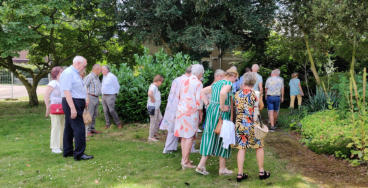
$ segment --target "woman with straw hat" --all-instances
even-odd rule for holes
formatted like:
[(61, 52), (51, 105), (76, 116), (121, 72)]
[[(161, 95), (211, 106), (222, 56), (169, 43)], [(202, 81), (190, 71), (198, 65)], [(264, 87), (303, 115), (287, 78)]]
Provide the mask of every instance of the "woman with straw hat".
[[(232, 120), (232, 104), (231, 99), (232, 83), (234, 83), (238, 77), (238, 73), (236, 67), (232, 67), (226, 71), (224, 79), (219, 81), (215, 83), (208, 89), (203, 93), (211, 93), (211, 101), (209, 101), (209, 105), (207, 110), (205, 128), (203, 132), (200, 149), (200, 153), (202, 156), (201, 160), (196, 169), (196, 173), (197, 172), (204, 175), (210, 174), (206, 170), (205, 166), (207, 160), (209, 156), (217, 156), (220, 158), (219, 163), (219, 175), (229, 175), (234, 173), (226, 168), (226, 159), (230, 157), (230, 148), (226, 149), (222, 147), (223, 145), (222, 139), (214, 131), (216, 127), (220, 117), (224, 120)], [(208, 103), (208, 100), (202, 100), (204, 101)], [(207, 97), (204, 94), (203, 97)]]

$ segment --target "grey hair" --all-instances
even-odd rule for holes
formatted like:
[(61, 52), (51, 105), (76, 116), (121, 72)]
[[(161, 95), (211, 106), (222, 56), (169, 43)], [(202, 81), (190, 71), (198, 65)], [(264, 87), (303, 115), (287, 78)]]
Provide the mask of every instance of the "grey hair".
[(195, 64), (191, 66), (191, 73), (196, 76), (198, 76), (202, 74), (204, 74), (204, 69), (202, 65), (200, 64)]
[(278, 76), (280, 75), (280, 70), (278, 69), (276, 69), (272, 71), (272, 74), (276, 74), (274, 75)]
[(102, 68), (106, 68), (108, 71), (109, 73), (110, 71), (110, 70), (109, 66), (105, 65), (103, 66), (102, 67)]
[(244, 74), (243, 77), (243, 83), (244, 85), (253, 87), (255, 84), (257, 80), (256, 77), (256, 73), (252, 72), (248, 72)]
[(251, 69), (253, 70), (251, 71), (258, 71), (259, 69), (259, 65), (257, 64), (253, 64)]
[(192, 71), (192, 65), (191, 65), (187, 67), (185, 72), (188, 74), (190, 74)]
[(221, 69), (217, 69), (214, 74), (215, 77), (219, 75), (225, 75), (225, 71)]
[(73, 64), (77, 64), (85, 62), (87, 62), (86, 58), (85, 58), (82, 56), (75, 56), (73, 59)]

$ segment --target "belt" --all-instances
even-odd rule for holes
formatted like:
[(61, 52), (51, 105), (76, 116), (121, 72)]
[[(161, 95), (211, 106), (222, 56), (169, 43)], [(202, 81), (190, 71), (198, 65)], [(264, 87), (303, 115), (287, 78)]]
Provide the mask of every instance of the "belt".
[(268, 98), (270, 96), (275, 97), (280, 97), (280, 95), (267, 95)]
[(110, 96), (115, 95), (117, 94), (103, 94), (103, 96)]
[(93, 94), (89, 94), (91, 93), (88, 94), (95, 97), (99, 97)]

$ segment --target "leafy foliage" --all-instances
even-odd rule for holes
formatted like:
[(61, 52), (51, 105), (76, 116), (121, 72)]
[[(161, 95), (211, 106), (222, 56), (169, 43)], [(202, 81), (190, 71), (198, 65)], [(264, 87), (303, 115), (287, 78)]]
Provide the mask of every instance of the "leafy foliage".
[(324, 92), (322, 88), (318, 88), (317, 87), (316, 92), (312, 97), (311, 95), (305, 105), (308, 111), (311, 112), (321, 111), (329, 109), (337, 108), (339, 99), (338, 94), (334, 91), (327, 91), (327, 93)]
[(317, 112), (303, 118), (301, 122), (302, 126), (302, 142), (306, 144), (307, 147), (314, 151), (318, 153), (332, 154), (336, 154), (338, 157), (342, 157), (346, 158), (350, 156), (350, 149), (346, 147), (351, 141), (352, 127), (346, 119), (341, 118), (336, 110), (327, 110), (325, 111)]
[[(177, 77), (184, 74), (185, 70), (189, 65), (199, 63), (195, 61), (192, 61), (188, 55), (183, 55), (182, 53), (178, 53), (171, 57), (162, 50), (151, 56), (146, 48), (143, 56), (135, 55), (135, 65), (133, 68), (129, 67), (126, 63), (122, 63), (119, 68), (113, 67), (112, 71), (118, 78), (121, 87), (120, 92), (117, 97), (116, 106), (119, 115), (124, 121), (131, 122), (146, 122), (148, 118), (146, 106), (147, 106), (147, 93), (149, 86), (152, 82), (153, 78), (157, 73), (164, 77), (164, 81), (160, 88), (162, 102), (161, 107), (162, 112), (165, 109), (172, 81)], [(210, 72), (206, 70), (204, 77), (204, 84), (206, 81)]]
[(231, 0), (232, 1), (205, 0), (184, 0), (180, 1), (174, 0), (144, 1), (128, 0), (122, 2), (119, 13), (123, 29), (143, 41), (151, 40), (159, 44), (167, 44), (173, 52), (183, 52), (189, 54), (195, 59), (199, 59), (210, 52), (215, 46), (223, 51), (237, 47), (245, 49), (252, 47), (252, 45), (262, 46), (269, 33), (271, 23), (273, 22), (274, 14), (276, 7), (275, 1), (261, 1), (257, 0), (253, 1)]

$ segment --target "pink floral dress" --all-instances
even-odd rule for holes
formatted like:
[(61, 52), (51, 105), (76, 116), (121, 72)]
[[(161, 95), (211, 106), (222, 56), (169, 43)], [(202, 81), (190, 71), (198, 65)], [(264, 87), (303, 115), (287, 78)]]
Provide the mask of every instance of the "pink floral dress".
[(199, 112), (202, 108), (203, 104), (200, 98), (200, 93), (203, 87), (202, 82), (195, 76), (193, 75), (188, 78), (180, 80), (179, 101), (175, 121), (175, 129), (174, 136), (178, 137), (189, 138), (193, 137), (197, 131), (199, 122)]

